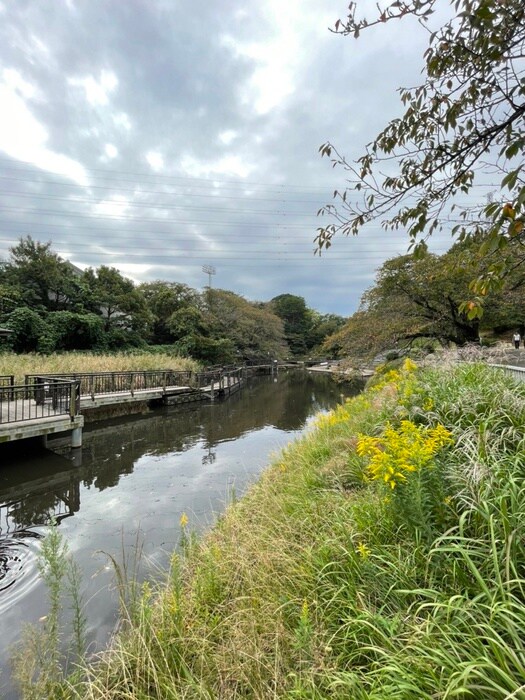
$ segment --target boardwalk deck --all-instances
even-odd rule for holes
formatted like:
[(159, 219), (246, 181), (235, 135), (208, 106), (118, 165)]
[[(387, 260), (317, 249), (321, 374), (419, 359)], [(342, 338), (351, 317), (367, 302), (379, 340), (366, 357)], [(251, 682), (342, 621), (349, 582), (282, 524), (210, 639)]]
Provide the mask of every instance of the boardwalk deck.
[[(21, 421), (14, 421), (7, 423), (0, 423), (0, 443), (2, 443), (37, 437), (46, 437), (50, 435), (66, 432), (79, 433), (75, 431), (81, 430), (84, 424), (84, 418), (81, 414), (72, 418), (68, 415), (63, 414), (61, 415), (41, 416)], [(79, 447), (79, 445), (74, 442), (72, 446)]]
[(193, 401), (212, 400), (229, 395), (240, 388), (244, 382), (240, 371), (207, 379), (210, 382), (202, 386), (163, 385), (152, 388), (139, 388), (101, 393), (93, 393), (81, 395), (74, 416), (69, 402), (61, 398), (54, 401), (49, 397), (39, 401), (22, 395), (21, 387), (16, 388), (18, 398), (9, 399), (9, 394), (5, 395), (0, 403), (0, 443), (41, 436), (46, 439), (49, 435), (72, 431), (72, 446), (81, 447), (81, 431), (86, 416), (95, 415), (106, 408), (138, 404), (150, 405), (160, 403), (168, 405)]

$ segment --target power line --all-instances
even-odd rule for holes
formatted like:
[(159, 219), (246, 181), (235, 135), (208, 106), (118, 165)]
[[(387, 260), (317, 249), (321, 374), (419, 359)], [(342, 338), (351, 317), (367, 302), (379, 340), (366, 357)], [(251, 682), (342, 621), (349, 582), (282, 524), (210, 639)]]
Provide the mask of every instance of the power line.
[[(189, 184), (200, 187), (212, 187), (217, 184), (226, 187), (231, 184), (237, 187), (258, 187), (265, 188), (279, 192), (283, 190), (298, 191), (304, 191), (314, 193), (326, 193), (334, 188), (325, 185), (314, 186), (289, 184), (265, 183), (241, 179), (237, 180), (231, 180), (218, 178), (203, 178), (191, 176), (163, 175), (159, 173), (139, 172), (135, 171), (87, 168), (81, 166), (86, 173), (95, 173), (98, 179), (125, 182), (136, 182), (136, 179), (150, 178), (175, 184)], [(15, 172), (25, 172), (36, 173), (49, 172), (33, 166), (30, 161), (17, 161), (17, 163), (34, 167), (21, 168), (14, 165), (12, 160), (0, 157), (0, 163), (5, 162), (10, 164), (2, 168)], [(133, 180), (109, 177), (114, 175), (134, 176)]]
[[(320, 267), (330, 262), (375, 260), (382, 259), (385, 253), (394, 255), (398, 254), (396, 249), (384, 250), (360, 250), (343, 254), (339, 253), (333, 255), (325, 254), (320, 258), (314, 255), (312, 250), (268, 250), (268, 247), (262, 248), (249, 248), (236, 246), (213, 251), (209, 247), (201, 248), (197, 247), (177, 246), (175, 241), (161, 241), (158, 247), (151, 245), (149, 240), (146, 251), (144, 243), (126, 244), (124, 249), (114, 251), (100, 249), (103, 245), (107, 248), (111, 248), (111, 241), (94, 247), (92, 243), (65, 241), (58, 240), (53, 241), (53, 248), (65, 248), (71, 253), (77, 252), (81, 254), (91, 254), (97, 257), (113, 258), (118, 257), (147, 259), (164, 260), (183, 255), (184, 259), (196, 257), (201, 258), (206, 256), (217, 260), (228, 259), (238, 260), (253, 259), (255, 254), (258, 260), (269, 260), (284, 259), (293, 261), (314, 262)], [(173, 252), (166, 255), (166, 243), (169, 243)], [(0, 242), (11, 243), (12, 239), (0, 238)], [(156, 254), (150, 251), (159, 251)], [(129, 252), (135, 250), (140, 252)]]
[(119, 215), (113, 216), (87, 213), (67, 212), (56, 210), (16, 207), (11, 207), (3, 207), (3, 211), (12, 212), (28, 213), (41, 215), (63, 217), (70, 217), (88, 219), (97, 219), (109, 221), (123, 221), (149, 223), (156, 226), (171, 223), (188, 225), (199, 224), (213, 226), (235, 226), (265, 228), (292, 229), (305, 229), (305, 224), (295, 224), (265, 223), (252, 222), (248, 223), (240, 221), (222, 221), (203, 219), (196, 220), (178, 219), (169, 219), (165, 218), (159, 219)]
[[(91, 234), (83, 234), (83, 240), (88, 242), (79, 243), (75, 240), (73, 244), (92, 248), (95, 245), (107, 245), (111, 243), (133, 248), (144, 248), (144, 242), (137, 241), (126, 232), (121, 236), (106, 236), (102, 239), (98, 236)], [(308, 245), (308, 251), (313, 251), (314, 245), (313, 240), (286, 239), (279, 236), (257, 234), (247, 240), (232, 244), (235, 250), (252, 250), (248, 245), (254, 239), (254, 245), (266, 242), (276, 242), (283, 247), (297, 246), (301, 244)], [(150, 231), (134, 231), (135, 235), (140, 233), (147, 237), (148, 248), (152, 250), (157, 242), (161, 248), (165, 248), (167, 240), (171, 243), (203, 243), (194, 236), (182, 236), (175, 232), (168, 232), (162, 236), (152, 236)], [(363, 234), (359, 242), (359, 248), (354, 245), (354, 250), (365, 252), (377, 251), (377, 245), (381, 244), (381, 250), (396, 249), (400, 246), (409, 246), (406, 238), (383, 241), (374, 241), (371, 236)], [(29, 236), (33, 237), (33, 231), (23, 231), (18, 229), (15, 236), (10, 229), (0, 229), (0, 233), (11, 234), (10, 238), (0, 238), (0, 241), (17, 243), (19, 238)], [(223, 238), (237, 238), (237, 234), (221, 234), (221, 238), (209, 238), (208, 245), (215, 245), (223, 243)], [(43, 232), (50, 236), (53, 244), (62, 241), (66, 243), (71, 243), (72, 239), (64, 239), (55, 235), (56, 231)], [(363, 247), (363, 243), (372, 243), (372, 248)], [(263, 248), (266, 250), (271, 246), (267, 245)], [(232, 243), (228, 239), (225, 243)]]
[[(226, 212), (229, 214), (262, 214), (272, 216), (283, 216), (292, 215), (295, 217), (307, 217), (316, 218), (316, 212), (308, 213), (304, 213), (293, 211), (286, 212), (281, 210), (265, 209), (254, 210), (244, 209), (236, 211), (225, 207), (198, 207), (184, 204), (174, 205), (158, 203), (135, 202), (114, 200), (104, 200), (62, 197), (57, 195), (41, 194), (26, 192), (4, 191), (0, 190), (0, 195), (12, 197), (20, 197), (36, 199), (47, 199), (61, 201), (65, 201), (71, 204), (87, 204), (100, 205), (107, 204), (122, 205), (128, 207), (141, 207), (155, 209), (180, 209), (194, 211)], [(165, 193), (165, 196), (174, 196), (170, 193)]]

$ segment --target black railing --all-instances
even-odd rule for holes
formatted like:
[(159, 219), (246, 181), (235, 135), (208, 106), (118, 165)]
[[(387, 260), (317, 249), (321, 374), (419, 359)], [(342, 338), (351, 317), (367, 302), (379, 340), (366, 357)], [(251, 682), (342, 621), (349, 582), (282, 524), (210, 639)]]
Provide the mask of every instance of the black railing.
[(0, 375), (0, 387), (10, 387), (14, 386), (14, 375)]
[(225, 369), (207, 370), (202, 372), (194, 373), (192, 377), (191, 388), (204, 389), (212, 391), (225, 389), (241, 382), (246, 369), (245, 367), (237, 367), (232, 369), (224, 370)]
[(6, 385), (0, 386), (0, 420), (1, 424), (39, 419), (64, 415), (68, 415), (72, 418), (79, 414), (80, 406), (79, 381), (65, 380), (43, 376), (35, 376), (32, 385)]
[[(77, 380), (80, 384), (80, 393), (81, 397), (89, 396), (94, 400), (96, 396), (119, 393), (129, 393), (133, 396), (136, 391), (152, 389), (161, 389), (165, 391), (168, 387), (179, 386), (190, 386), (192, 373), (188, 371), (158, 370), (150, 370), (146, 371), (109, 372), (95, 373), (78, 373), (54, 375), (46, 375), (51, 378), (66, 380)], [(35, 383), (36, 375), (26, 375), (26, 385), (31, 386)]]
[[(134, 396), (136, 392), (151, 390), (162, 390), (164, 394), (175, 387), (184, 387), (211, 392), (212, 396), (240, 386), (246, 371), (246, 365), (239, 367), (218, 367), (199, 372), (165, 370), (37, 375), (26, 375), (24, 385), (15, 385), (13, 376), (0, 376), (0, 423), (8, 423), (69, 414), (72, 418), (80, 413), (80, 399), (89, 397), (94, 401), (97, 396), (121, 394)], [(259, 367), (269, 367), (265, 364)]]

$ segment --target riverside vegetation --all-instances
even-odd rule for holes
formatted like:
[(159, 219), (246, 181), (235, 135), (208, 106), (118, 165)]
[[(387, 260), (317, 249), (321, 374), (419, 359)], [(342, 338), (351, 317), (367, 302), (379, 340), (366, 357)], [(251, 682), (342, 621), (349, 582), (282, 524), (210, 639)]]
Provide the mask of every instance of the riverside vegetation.
[[(104, 653), (72, 663), (63, 676), (55, 649), (61, 641), (57, 620), (60, 579), (68, 580), (56, 560), (67, 560), (55, 533), (42, 565), (51, 584), (50, 614), (37, 634), (32, 632), (14, 665), (24, 698), (98, 699), (257, 698), (364, 700), (525, 699), (525, 544), (525, 385), (518, 386), (496, 369), (477, 363), (447, 363), (419, 368), (408, 360), (396, 370), (383, 370), (366, 391), (318, 419), (314, 428), (280, 454), (244, 498), (231, 504), (210, 533), (200, 540), (192, 536), (187, 516), (181, 517), (182, 540), (166, 579), (161, 584), (127, 585), (119, 568), (123, 623)], [(78, 595), (73, 606), (76, 611), (72, 647), (79, 648), (82, 626)]]
[(35, 353), (18, 354), (9, 352), (0, 353), (0, 375), (14, 375), (16, 383), (23, 383), (26, 374), (61, 374), (89, 372), (103, 372), (144, 371), (160, 369), (171, 369), (175, 371), (197, 371), (200, 365), (196, 361), (182, 357), (175, 353), (138, 350), (130, 350), (123, 352), (103, 353), (73, 352), (49, 355), (43, 355)]

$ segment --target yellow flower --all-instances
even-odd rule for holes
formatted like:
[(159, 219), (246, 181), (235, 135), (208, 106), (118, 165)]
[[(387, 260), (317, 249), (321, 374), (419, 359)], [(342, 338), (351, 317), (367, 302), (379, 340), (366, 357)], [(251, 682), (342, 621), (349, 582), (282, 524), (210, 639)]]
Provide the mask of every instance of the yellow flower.
[(356, 547), (356, 550), (359, 556), (363, 558), (367, 558), (370, 554), (370, 550), (368, 546), (363, 542), (359, 542)]
[(425, 399), (425, 400), (423, 403), (423, 409), (426, 411), (431, 411), (434, 405), (432, 398), (429, 397)]
[(452, 443), (451, 433), (441, 424), (434, 427), (419, 426), (408, 420), (402, 420), (398, 430), (387, 424), (381, 438), (358, 434), (357, 449), (358, 455), (369, 458), (368, 471), (371, 480), (381, 480), (392, 489), (406, 481), (409, 473), (420, 471), (431, 464), (432, 459), (442, 447)]
[(300, 620), (303, 624), (308, 624), (309, 618), (309, 607), (307, 599), (305, 598), (302, 603), (301, 607)]
[(185, 528), (189, 522), (188, 517), (185, 512), (183, 512), (180, 518), (179, 523), (182, 528)]
[(417, 365), (410, 358), (406, 358), (403, 364), (403, 370), (408, 373), (414, 372), (417, 368)]

